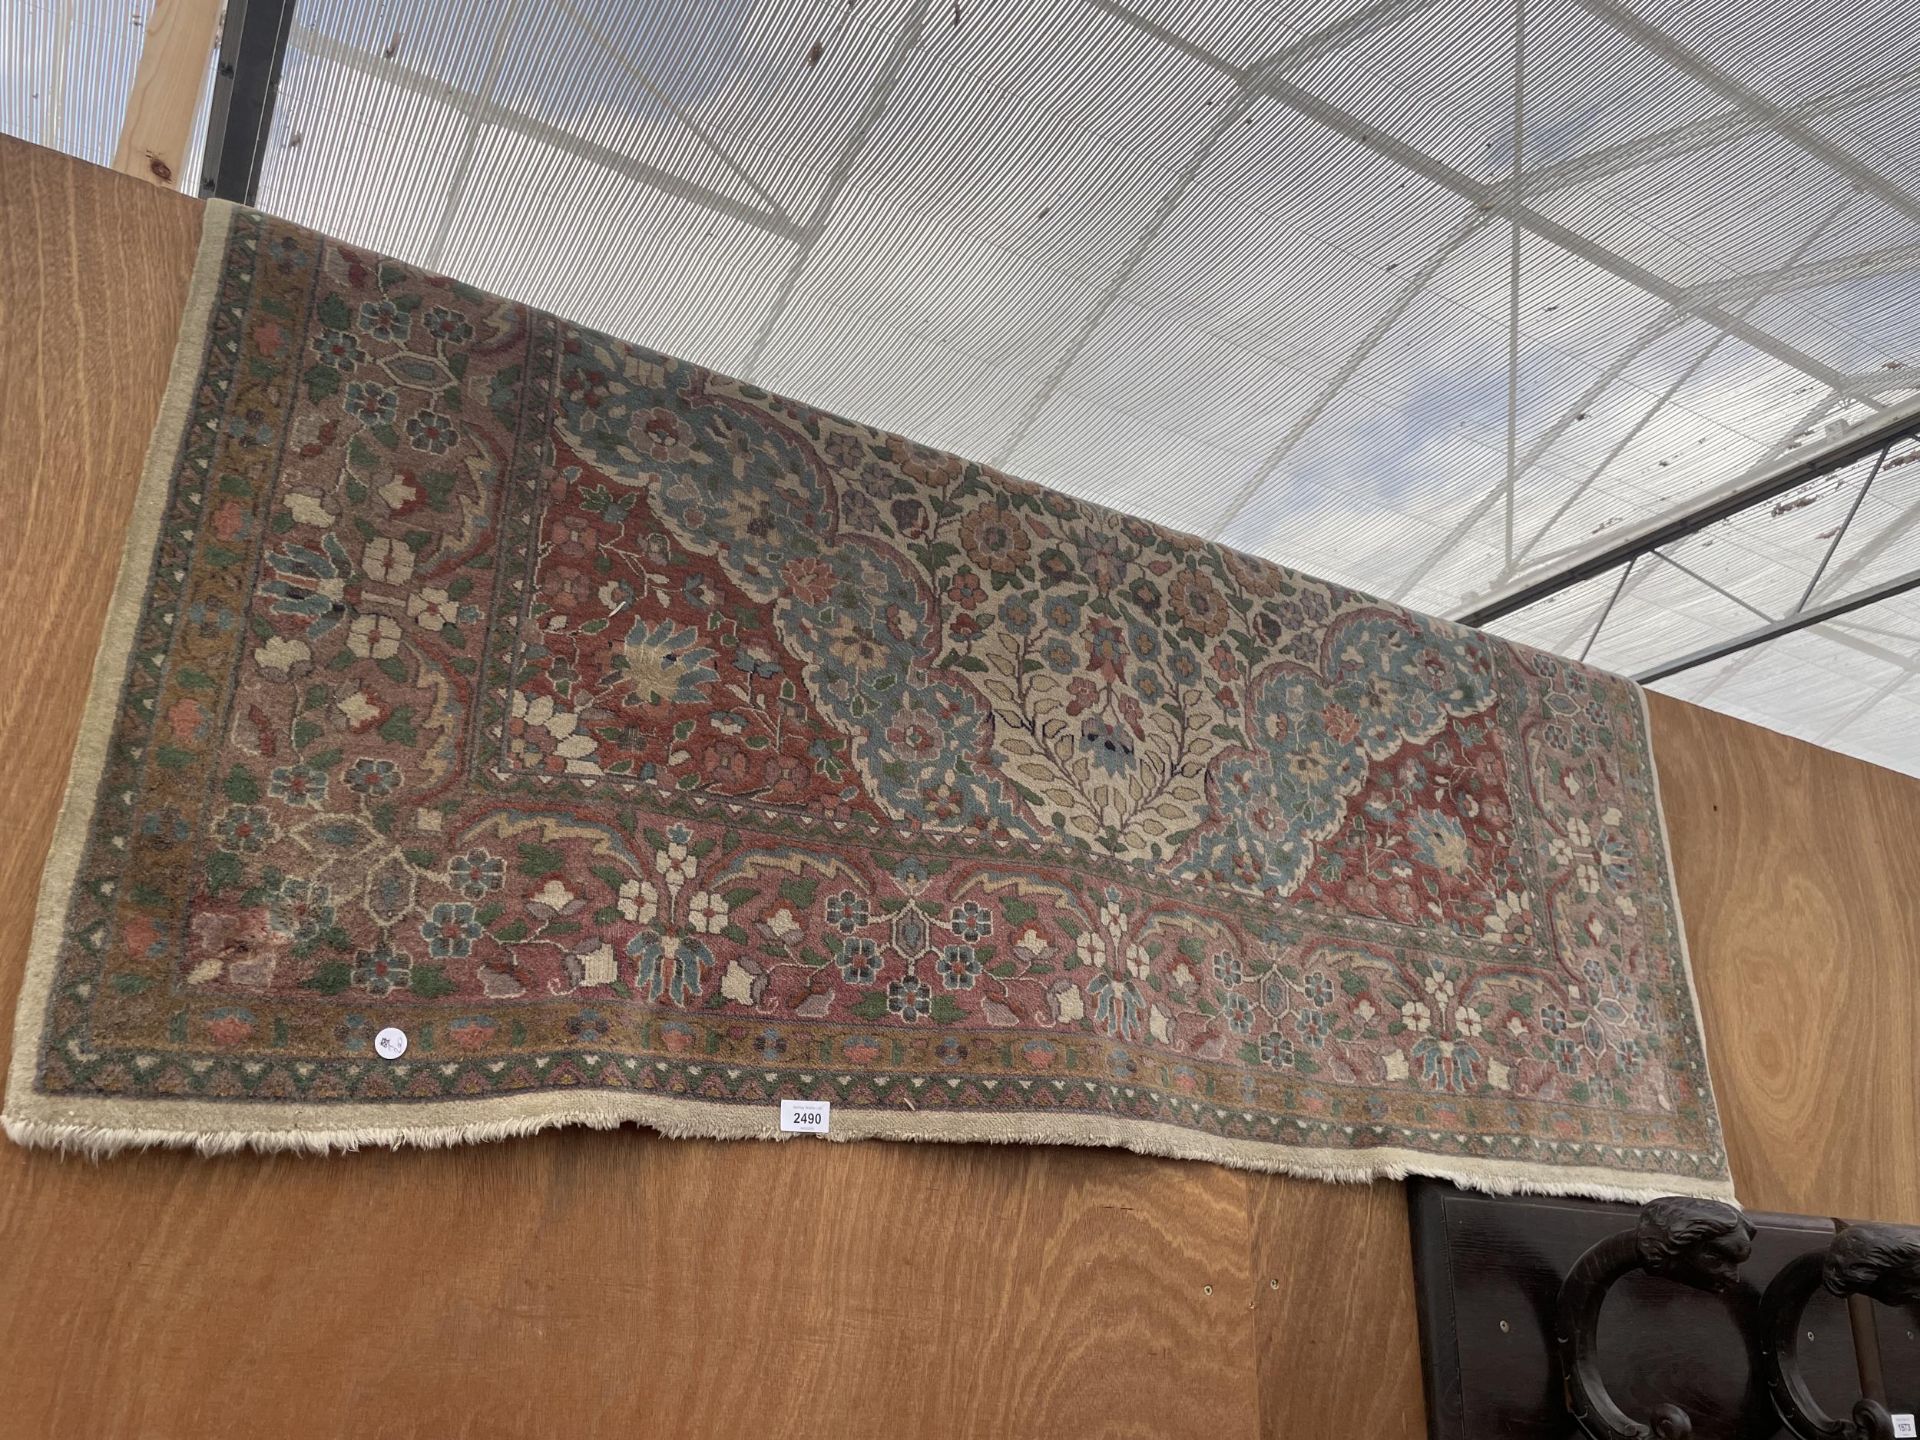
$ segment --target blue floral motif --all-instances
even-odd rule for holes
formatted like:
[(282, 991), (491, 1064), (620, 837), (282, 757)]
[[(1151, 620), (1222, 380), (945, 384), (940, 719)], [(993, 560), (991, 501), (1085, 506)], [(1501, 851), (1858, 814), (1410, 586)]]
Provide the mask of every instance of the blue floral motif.
[(1466, 1094), (1477, 1085), (1481, 1055), (1476, 1047), (1466, 1041), (1450, 1041), (1427, 1033), (1415, 1041), (1408, 1054), (1418, 1063), (1421, 1083), (1431, 1089)]
[(265, 808), (257, 805), (236, 805), (228, 808), (219, 822), (220, 847), (237, 853), (258, 853), (276, 838), (277, 830)]
[(412, 980), (412, 958), (404, 951), (395, 949), (383, 940), (375, 949), (358, 952), (350, 976), (350, 983), (377, 998), (385, 996), (397, 988), (409, 988)]
[(974, 946), (967, 944), (954, 944), (945, 947), (936, 965), (938, 975), (944, 987), (950, 990), (972, 989), (983, 968)]
[(475, 917), (474, 907), (470, 904), (443, 902), (435, 905), (428, 919), (420, 924), (421, 935), (429, 942), (429, 953), (434, 959), (462, 958), (470, 954), (473, 942), (481, 935), (482, 929)]
[(377, 797), (391, 793), (401, 783), (402, 775), (398, 767), (389, 759), (364, 757), (355, 761), (348, 768), (344, 777), (349, 789), (359, 794)]
[(628, 956), (636, 961), (633, 987), (648, 999), (668, 998), (676, 1005), (685, 1006), (698, 999), (714, 957), (705, 943), (692, 937), (665, 935), (650, 929), (642, 929), (627, 943)]
[[(830, 495), (819, 467), (802, 457), (790, 438), (740, 410), (727, 418), (734, 464), (715, 466), (702, 455), (649, 454), (644, 458), (654, 505), (682, 544), (697, 554), (717, 557), (754, 603), (772, 607), (785, 645), (805, 666), (811, 692), (850, 738), (851, 757), (892, 810), (906, 818), (920, 816), (923, 792), (951, 782), (958, 794), (958, 824), (1001, 824), (1040, 839), (1012, 810), (1005, 789), (967, 759), (982, 752), (991, 730), (991, 710), (974, 687), (929, 666), (925, 628), (895, 627), (888, 617), (925, 614), (922, 571), (903, 554), (878, 546), (821, 543), (848, 497)], [(562, 428), (598, 457), (627, 469), (636, 457), (629, 439), (661, 382), (678, 387), (692, 377), (680, 362), (581, 331), (579, 352), (564, 356), (560, 398)], [(900, 678), (916, 674), (915, 699), (943, 719), (938, 745), (910, 758), (897, 756), (870, 715), (890, 712)], [(803, 555), (828, 563), (835, 581), (810, 602), (783, 582), (785, 565)]]
[(877, 976), (879, 961), (878, 947), (871, 938), (856, 936), (843, 940), (839, 965), (841, 976), (849, 984), (864, 986), (873, 984)]
[(415, 449), (438, 455), (444, 453), (458, 438), (458, 429), (452, 420), (429, 407), (420, 409), (408, 419), (406, 427), (410, 445)]
[(463, 894), (472, 899), (480, 899), (490, 892), (500, 889), (504, 881), (505, 865), (503, 858), (492, 855), (484, 849), (477, 849), (469, 853), (454, 857), (449, 863), (449, 879), (451, 884)]
[(346, 386), (343, 401), (345, 409), (371, 428), (390, 424), (396, 419), (398, 408), (398, 394), (391, 388), (374, 381), (353, 381)]
[[(1407, 744), (1431, 740), (1452, 718), (1484, 710), (1491, 697), (1473, 678), (1489, 669), (1488, 641), (1475, 633), (1370, 608), (1338, 617), (1325, 631), (1317, 671), (1288, 660), (1271, 668), (1253, 704), (1256, 716), (1286, 716), (1287, 723), (1254, 726), (1255, 747), (1221, 761), (1216, 782), (1237, 801), (1224, 809), (1221, 824), (1201, 832), (1195, 855), (1205, 873), (1290, 894), (1314, 859), (1315, 847), (1347, 821), (1347, 800), (1365, 783), (1368, 760), (1385, 760)], [(1360, 722), (1357, 743), (1343, 743), (1328, 731), (1321, 694), (1330, 694)], [(1284, 831), (1261, 829), (1255, 818), (1265, 813), (1288, 817)], [(1434, 676), (1446, 675), (1451, 683), (1436, 689)]]
[(1236, 1034), (1246, 1034), (1251, 1031), (1253, 1022), (1253, 1008), (1251, 1003), (1245, 996), (1234, 991), (1226, 995), (1222, 1004), (1222, 1011), (1232, 1032)]
[(316, 332), (311, 343), (314, 351), (327, 363), (344, 373), (351, 372), (366, 355), (356, 339), (347, 331), (323, 328)]
[(450, 345), (462, 345), (471, 339), (473, 332), (471, 324), (462, 316), (444, 307), (437, 306), (428, 309), (423, 318), (423, 328), (435, 339)]
[(270, 773), (269, 788), (272, 796), (291, 806), (320, 808), (326, 799), (328, 784), (325, 772), (304, 764), (277, 767)]
[(932, 990), (923, 982), (911, 976), (889, 984), (886, 991), (888, 1009), (904, 1021), (911, 1022), (924, 1018), (931, 1013)]
[(993, 926), (991, 912), (976, 902), (969, 900), (953, 908), (950, 923), (953, 933), (964, 941), (977, 942), (992, 934)]
[(1462, 826), (1454, 816), (1430, 809), (1422, 808), (1416, 812), (1408, 827), (1408, 836), (1420, 860), (1431, 867), (1452, 874), (1458, 874), (1465, 870), (1471, 857), (1471, 851)]
[(330, 532), (321, 537), (318, 548), (291, 542), (267, 553), (262, 560), (262, 579), (258, 587), (262, 594), (274, 597), (271, 609), (276, 613), (304, 618), (308, 637), (322, 636), (347, 617), (345, 608), (340, 602), (352, 567), (345, 550)]
[(650, 626), (643, 617), (635, 617), (617, 661), (618, 670), (639, 701), (648, 704), (688, 704), (700, 702), (719, 677), (714, 665), (715, 652), (701, 642), (695, 631), (668, 618)]
[(277, 933), (291, 936), (297, 941), (311, 940), (332, 924), (335, 913), (328, 886), (299, 877), (286, 877), (268, 908), (269, 926)]
[(848, 888), (829, 896), (825, 908), (825, 917), (828, 924), (837, 928), (847, 935), (870, 923), (870, 910), (866, 898)]
[(1040, 657), (1055, 674), (1068, 675), (1076, 673), (1080, 667), (1079, 653), (1071, 641), (1062, 636), (1049, 636), (1041, 645)]
[(376, 339), (392, 343), (404, 342), (411, 332), (412, 324), (410, 315), (391, 300), (364, 301), (359, 309), (358, 322), (359, 328)]

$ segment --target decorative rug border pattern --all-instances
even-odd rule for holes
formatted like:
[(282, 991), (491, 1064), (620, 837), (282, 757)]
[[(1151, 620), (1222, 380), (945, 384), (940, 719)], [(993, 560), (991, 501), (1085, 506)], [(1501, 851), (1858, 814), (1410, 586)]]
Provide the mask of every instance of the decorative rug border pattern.
[[(633, 1089), (555, 1089), (509, 1096), (315, 1104), (87, 1097), (43, 1094), (34, 1084), (54, 991), (67, 917), (101, 796), (111, 741), (148, 592), (156, 549), (208, 349), (236, 206), (209, 201), (166, 393), (144, 463), (43, 881), (17, 1016), (3, 1123), (14, 1141), (99, 1154), (155, 1144), (215, 1153), (239, 1149), (326, 1151), (378, 1144), (435, 1146), (524, 1134), (562, 1124), (609, 1128), (636, 1121), (673, 1136), (779, 1138), (776, 1101), (748, 1095), (733, 1101), (704, 1100), (686, 1089), (706, 1065), (625, 1059), (629, 1071), (659, 1070), (623, 1079)], [(1036, 1110), (1001, 1114), (933, 1108), (845, 1108), (834, 1116), (833, 1140), (898, 1139), (1099, 1145), (1325, 1180), (1361, 1182), (1423, 1173), (1489, 1192), (1582, 1195), (1633, 1201), (1675, 1191), (1731, 1199), (1729, 1180), (1677, 1173), (1688, 1157), (1674, 1153), (1674, 1174), (1624, 1170), (1580, 1158), (1610, 1148), (1590, 1142), (1522, 1136), (1471, 1137), (1487, 1152), (1466, 1157), (1362, 1143), (1339, 1148), (1213, 1133), (1155, 1119), (1146, 1110), (1212, 1112), (1220, 1122), (1234, 1119), (1231, 1106), (1180, 1096), (1148, 1098), (1143, 1088), (1081, 1075), (1021, 1081), (1042, 1093)], [(1699, 1008), (1673, 883), (1671, 850), (1661, 815), (1662, 879), (1698, 1036)], [(1134, 1116), (1082, 1111), (1073, 1091), (1111, 1090), (1110, 1103), (1137, 1106)], [(1566, 1155), (1566, 1163), (1545, 1164), (1497, 1153), (1502, 1147)], [(913, 1086), (915, 1077), (866, 1074), (861, 1080), (881, 1089)], [(1293, 1122), (1303, 1140), (1310, 1129), (1340, 1130), (1336, 1122)], [(1657, 812), (1658, 780), (1649, 737), (1645, 746)], [(396, 1079), (438, 1063), (392, 1066)], [(1637, 692), (1644, 725), (1645, 692)]]

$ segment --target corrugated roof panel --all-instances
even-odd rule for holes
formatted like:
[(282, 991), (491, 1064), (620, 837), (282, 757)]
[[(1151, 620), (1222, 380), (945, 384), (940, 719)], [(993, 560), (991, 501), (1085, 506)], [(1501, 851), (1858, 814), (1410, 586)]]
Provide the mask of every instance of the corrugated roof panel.
[[(611, 0), (296, 0), (293, 40), (263, 173), (262, 202), (283, 214), (884, 427), (1438, 611), (1794, 454), (1833, 426), (1859, 423), (1920, 387), (1920, 34), (1897, 0), (1834, 7), (1729, 7), (1720, 0), (1528, 0), (1519, 177), (1515, 182), (1515, 8), (1469, 0), (1327, 0), (1285, 8), (1186, 0), (671, 0), (635, 9)], [(1594, 645), (1594, 659), (1637, 668), (1791, 606), (1859, 488), (1860, 469), (1706, 532), (1643, 564)], [(1902, 649), (1920, 649), (1920, 607), (1887, 605), (1891, 638), (1838, 624), (1677, 680), (1669, 688), (1920, 772), (1920, 731)], [(0, 16), (0, 127), (102, 160), (110, 154), (140, 40), (125, 10), (24, 0)], [(1920, 569), (1920, 462), (1884, 471), (1836, 549), (1821, 595)], [(1506, 631), (1578, 654), (1618, 577), (1600, 577), (1501, 623)]]

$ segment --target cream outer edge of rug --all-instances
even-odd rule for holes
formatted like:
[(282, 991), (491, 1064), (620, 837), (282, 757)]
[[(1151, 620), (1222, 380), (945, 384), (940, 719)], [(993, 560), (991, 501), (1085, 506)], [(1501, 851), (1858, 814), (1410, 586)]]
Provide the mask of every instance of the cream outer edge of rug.
[[(777, 1104), (753, 1107), (643, 1094), (555, 1092), (501, 1098), (370, 1105), (331, 1105), (55, 1098), (34, 1090), (36, 1063), (75, 877), (85, 848), (166, 501), (200, 372), (235, 206), (210, 199), (162, 406), (148, 447), (37, 903), (1, 1123), (15, 1143), (101, 1156), (141, 1147), (190, 1148), (209, 1155), (242, 1150), (328, 1152), (371, 1146), (437, 1147), (514, 1137), (564, 1125), (608, 1129), (635, 1122), (676, 1138), (782, 1140)], [(1322, 1149), (1220, 1138), (1160, 1122), (1092, 1116), (1001, 1116), (843, 1109), (833, 1117), (830, 1138), (1100, 1146), (1325, 1181), (1362, 1183), (1424, 1175), (1486, 1193), (1560, 1195), (1635, 1202), (1677, 1193), (1732, 1201), (1732, 1183), (1574, 1165), (1550, 1166), (1489, 1157), (1466, 1162), (1404, 1148)], [(1673, 883), (1670, 842), (1661, 812), (1663, 861), (1696, 1028), (1701, 1016)], [(1637, 689), (1644, 727), (1649, 721), (1644, 692)]]

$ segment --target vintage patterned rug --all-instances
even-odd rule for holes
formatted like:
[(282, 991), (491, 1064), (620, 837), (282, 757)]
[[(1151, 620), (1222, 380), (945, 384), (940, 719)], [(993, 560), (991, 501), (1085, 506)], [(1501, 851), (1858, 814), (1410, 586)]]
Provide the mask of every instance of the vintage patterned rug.
[[(773, 1136), (781, 1096), (831, 1100), (831, 1136), (1087, 1142), (1337, 1179), (1428, 1173), (1480, 1187), (1626, 1196), (1729, 1189), (1674, 900), (1641, 695), (1628, 683), (1046, 491), (250, 212), (214, 204), (41, 899), (4, 1117), (14, 1139), (104, 1151), (131, 1144), (316, 1148), (493, 1137), (563, 1123), (643, 1122), (674, 1135)], [(409, 1038), (397, 1060), (373, 1043), (390, 1026)]]

